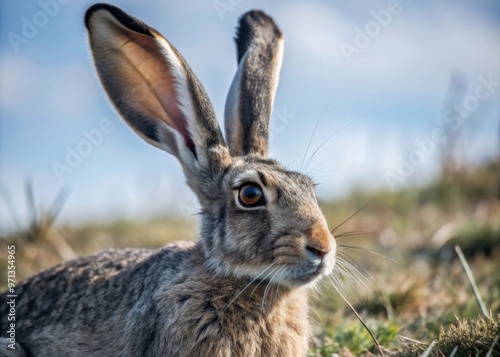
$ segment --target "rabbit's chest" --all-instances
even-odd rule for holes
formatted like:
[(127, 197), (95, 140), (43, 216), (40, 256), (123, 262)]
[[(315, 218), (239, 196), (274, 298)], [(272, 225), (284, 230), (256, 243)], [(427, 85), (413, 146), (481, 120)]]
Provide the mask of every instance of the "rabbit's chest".
[(161, 337), (165, 344), (167, 355), (193, 356), (306, 356), (310, 332), (309, 328), (307, 300), (302, 297), (287, 296), (270, 306), (263, 305), (261, 301), (244, 296), (235, 301), (231, 301), (227, 295), (212, 291), (203, 293), (192, 291), (181, 290), (182, 293), (171, 294), (164, 302), (162, 309), (168, 309), (167, 329), (165, 334)]

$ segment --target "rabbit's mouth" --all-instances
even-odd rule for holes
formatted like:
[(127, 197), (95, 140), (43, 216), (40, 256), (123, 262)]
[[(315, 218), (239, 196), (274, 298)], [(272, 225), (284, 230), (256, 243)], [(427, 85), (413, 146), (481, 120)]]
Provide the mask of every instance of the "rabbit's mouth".
[(314, 281), (318, 278), (319, 278), (322, 272), (323, 268), (322, 266), (318, 266), (314, 271), (310, 273), (306, 273), (302, 275), (298, 276), (292, 278), (293, 281), (301, 285), (310, 283)]
[(312, 266), (308, 263), (307, 266), (294, 266), (290, 271), (290, 275), (287, 280), (288, 280), (288, 285), (297, 286), (301, 286), (315, 283), (324, 276), (329, 274), (333, 268), (333, 261), (331, 265), (325, 261), (316, 266)]

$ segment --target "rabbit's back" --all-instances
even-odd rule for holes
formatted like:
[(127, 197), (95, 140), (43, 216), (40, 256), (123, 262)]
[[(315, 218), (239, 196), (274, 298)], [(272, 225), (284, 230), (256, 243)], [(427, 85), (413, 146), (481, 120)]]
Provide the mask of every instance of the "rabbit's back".
[[(134, 331), (143, 315), (156, 313), (148, 310), (152, 308), (151, 300), (159, 285), (167, 283), (173, 279), (180, 270), (192, 244), (180, 242), (179, 244), (168, 246), (158, 250), (138, 249), (116, 250), (108, 250), (98, 254), (73, 260), (49, 269), (21, 283), (16, 289), (16, 341), (22, 345), (28, 354), (40, 356), (57, 355), (61, 353), (71, 354), (70, 346), (74, 346), (74, 352), (97, 356), (103, 351), (118, 353), (127, 349), (127, 334), (138, 334), (142, 331)], [(0, 296), (1, 316), (7, 316), (7, 291)], [(7, 331), (7, 319), (2, 319), (2, 330)]]

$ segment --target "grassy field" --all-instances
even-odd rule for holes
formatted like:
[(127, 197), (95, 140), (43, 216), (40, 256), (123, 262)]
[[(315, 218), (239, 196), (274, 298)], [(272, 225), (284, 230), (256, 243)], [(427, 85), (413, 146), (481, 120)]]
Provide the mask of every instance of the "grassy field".
[[(341, 225), (335, 231), (339, 250), (336, 274), (325, 280), (311, 298), (313, 308), (312, 317), (315, 336), (309, 356), (350, 356), (378, 354), (373, 340), (343, 298), (351, 304), (376, 337), (384, 353), (399, 356), (419, 356), (432, 344), (431, 356), (500, 356), (500, 346), (500, 181), (499, 162), (495, 162), (472, 168), (452, 179), (439, 179), (425, 187), (408, 189), (397, 192), (357, 193), (341, 201), (321, 203), (332, 228)], [(88, 225), (80, 227), (53, 226), (57, 213), (56, 206), (51, 212), (39, 212), (31, 226), (7, 237), (1, 237), (0, 262), (5, 269), (7, 244), (15, 243), (17, 247), (17, 275), (22, 279), (66, 259), (95, 252), (110, 247), (158, 247), (177, 239), (195, 239), (197, 231), (196, 221), (183, 218), (164, 218), (141, 222), (129, 222), (121, 221), (106, 225)], [(486, 308), (486, 314), (482, 313), (464, 269), (457, 256), (455, 245), (460, 247), (475, 279), (480, 297)], [(4, 289), (6, 282), (2, 273), (0, 285)], [(28, 187), (27, 196), (33, 195)]]

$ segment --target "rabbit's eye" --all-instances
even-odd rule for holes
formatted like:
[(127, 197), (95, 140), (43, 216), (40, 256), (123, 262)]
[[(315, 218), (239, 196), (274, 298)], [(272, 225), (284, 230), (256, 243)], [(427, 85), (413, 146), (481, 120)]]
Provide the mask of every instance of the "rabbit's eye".
[(239, 189), (239, 194), (238, 196), (240, 204), (244, 207), (252, 207), (261, 206), (265, 204), (263, 192), (259, 186), (253, 183), (245, 184)]

